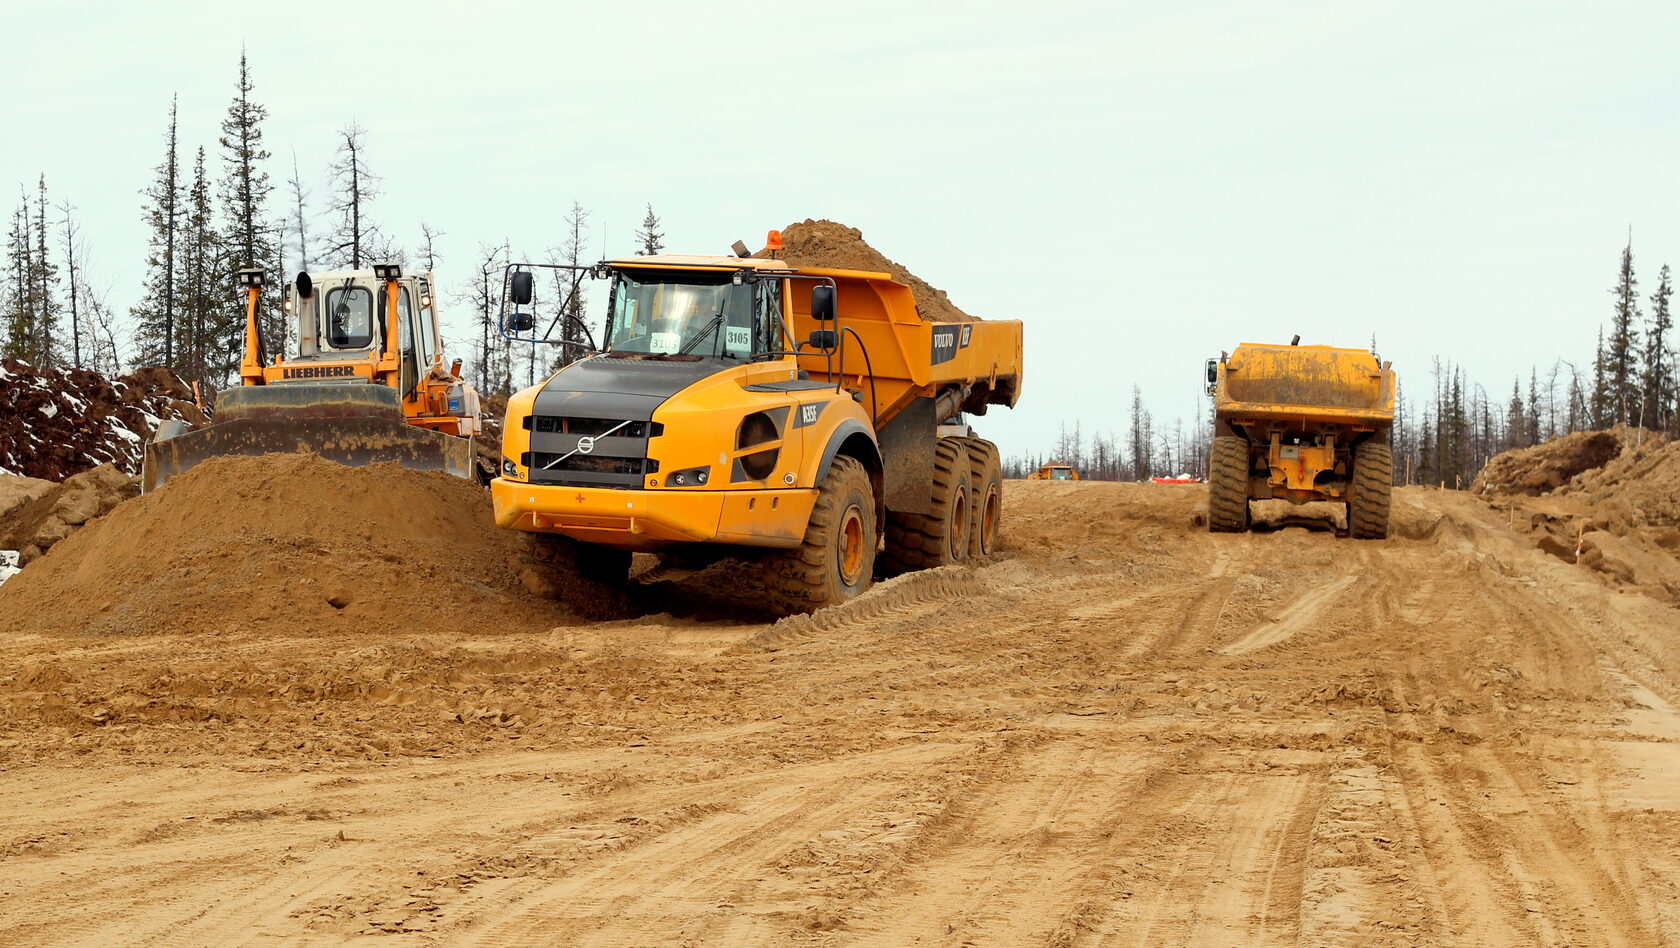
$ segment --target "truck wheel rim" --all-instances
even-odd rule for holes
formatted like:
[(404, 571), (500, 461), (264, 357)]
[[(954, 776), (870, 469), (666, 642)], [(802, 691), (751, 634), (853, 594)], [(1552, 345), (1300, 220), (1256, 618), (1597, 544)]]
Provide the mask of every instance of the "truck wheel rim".
[(985, 497), (981, 515), (980, 533), (979, 537), (982, 553), (991, 553), (995, 539), (999, 507), (997, 491), (989, 488)]
[(947, 530), (949, 541), (949, 558), (953, 560), (961, 558), (966, 552), (968, 543), (968, 528), (969, 516), (967, 491), (960, 491), (952, 506), (950, 523)]
[(866, 551), (865, 546), (863, 517), (860, 509), (854, 505), (847, 508), (842, 518), (838, 539), (839, 545), (837, 560), (842, 582), (848, 586), (856, 585), (860, 579)]

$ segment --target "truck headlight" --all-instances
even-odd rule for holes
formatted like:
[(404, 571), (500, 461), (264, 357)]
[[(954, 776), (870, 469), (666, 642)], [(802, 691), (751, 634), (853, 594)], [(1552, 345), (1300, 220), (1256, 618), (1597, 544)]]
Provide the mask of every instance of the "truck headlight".
[(666, 485), (680, 487), (705, 485), (709, 479), (709, 467), (698, 467), (674, 472), (666, 478)]
[(521, 479), (519, 469), (511, 459), (504, 458), (502, 466), (502, 473), (505, 478), (515, 480)]

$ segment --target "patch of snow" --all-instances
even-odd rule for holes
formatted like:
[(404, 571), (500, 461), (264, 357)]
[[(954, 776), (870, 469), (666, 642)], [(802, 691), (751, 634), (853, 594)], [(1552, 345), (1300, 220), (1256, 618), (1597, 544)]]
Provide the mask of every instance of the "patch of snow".
[(56, 404), (50, 402), (42, 407), (41, 414), (47, 418), (54, 418), (58, 413), (58, 408)]

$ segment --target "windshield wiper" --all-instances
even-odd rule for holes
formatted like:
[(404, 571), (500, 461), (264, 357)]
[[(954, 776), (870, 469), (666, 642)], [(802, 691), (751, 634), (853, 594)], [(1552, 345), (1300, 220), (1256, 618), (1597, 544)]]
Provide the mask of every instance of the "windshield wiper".
[(696, 346), (717, 330), (724, 320), (724, 314), (720, 311), (707, 325), (703, 330), (677, 351), (676, 355), (686, 355)]

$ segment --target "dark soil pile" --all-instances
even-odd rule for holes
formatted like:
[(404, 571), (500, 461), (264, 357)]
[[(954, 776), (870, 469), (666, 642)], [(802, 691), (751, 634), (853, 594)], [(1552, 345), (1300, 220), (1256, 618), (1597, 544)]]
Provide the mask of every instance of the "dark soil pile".
[(1568, 434), (1532, 447), (1506, 451), (1492, 458), (1472, 482), (1471, 491), (1480, 494), (1492, 493), (1537, 496), (1558, 489), (1583, 472), (1602, 467), (1622, 453), (1624, 443), (1615, 431), (1590, 431)]
[(978, 321), (952, 303), (945, 292), (929, 284), (869, 245), (859, 230), (832, 221), (808, 219), (802, 222), (791, 224), (782, 230), (783, 249), (777, 252), (759, 251), (758, 257), (774, 256), (796, 266), (885, 272), (912, 290), (921, 319), (937, 322), (969, 322)]
[(15, 632), (111, 635), (241, 632), (325, 634), (329, 633), (546, 629), (567, 619), (559, 605), (534, 598), (517, 584), (520, 535), (494, 526), (487, 496), (472, 482), (437, 472), (416, 472), (390, 463), (352, 469), (306, 454), (213, 458), (104, 516), (61, 542), (0, 589), (0, 626)]
[[(138, 479), (119, 470), (109, 463), (72, 476), (62, 483), (4, 476), (0, 489), (0, 550), (18, 550), (20, 565), (27, 565), (76, 531), (139, 493)], [(9, 495), (22, 497), (21, 501), (5, 510), (4, 497)]]
[(169, 369), (147, 368), (113, 381), (93, 371), (42, 369), (14, 359), (0, 360), (0, 472), (57, 481), (107, 463), (128, 474), (138, 474), (144, 445), (163, 420), (178, 419), (195, 426), (205, 423), (204, 415), (193, 405), (191, 391)]

